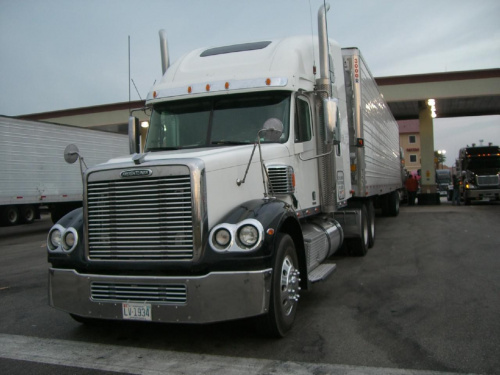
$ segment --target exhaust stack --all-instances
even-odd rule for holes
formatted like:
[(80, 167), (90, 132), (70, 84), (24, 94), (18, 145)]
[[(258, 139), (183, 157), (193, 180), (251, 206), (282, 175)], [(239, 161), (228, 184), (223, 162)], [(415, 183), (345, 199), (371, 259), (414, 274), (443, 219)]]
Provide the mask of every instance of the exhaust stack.
[(318, 34), (319, 48), (320, 76), (320, 80), (323, 81), (322, 84), (329, 84), (330, 82), (329, 52), (328, 43), (328, 39), (326, 23), (326, 12), (330, 9), (330, 5), (328, 4), (321, 6), (318, 12)]
[(162, 75), (165, 74), (165, 73), (169, 66), (169, 57), (167, 39), (167, 35), (165, 30), (162, 29), (159, 31), (160, 41), (161, 58), (162, 62)]

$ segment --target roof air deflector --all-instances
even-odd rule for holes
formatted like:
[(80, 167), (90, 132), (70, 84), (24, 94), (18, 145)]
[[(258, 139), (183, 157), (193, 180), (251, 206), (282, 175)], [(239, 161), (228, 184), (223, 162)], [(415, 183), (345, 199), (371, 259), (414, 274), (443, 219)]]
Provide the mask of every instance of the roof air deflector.
[(255, 42), (239, 44), (227, 46), (212, 48), (208, 49), (201, 53), (200, 57), (204, 57), (231, 53), (248, 51), (257, 50), (265, 48), (272, 42), (270, 41), (262, 41), (260, 42)]

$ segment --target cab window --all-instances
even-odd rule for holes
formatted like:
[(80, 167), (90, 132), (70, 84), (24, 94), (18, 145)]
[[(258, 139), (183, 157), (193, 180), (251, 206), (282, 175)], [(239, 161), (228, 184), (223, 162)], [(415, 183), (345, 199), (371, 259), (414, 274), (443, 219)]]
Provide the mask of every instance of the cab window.
[(295, 133), (295, 142), (298, 143), (310, 141), (312, 137), (311, 124), (311, 113), (309, 104), (307, 100), (302, 97), (298, 97), (296, 101), (296, 110)]

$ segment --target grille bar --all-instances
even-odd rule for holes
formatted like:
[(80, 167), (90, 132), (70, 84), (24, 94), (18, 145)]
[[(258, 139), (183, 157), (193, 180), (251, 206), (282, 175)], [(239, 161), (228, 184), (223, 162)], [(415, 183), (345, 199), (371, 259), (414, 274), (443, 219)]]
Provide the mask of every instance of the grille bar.
[(89, 182), (87, 186), (87, 199), (89, 256), (90, 260), (120, 260), (124, 261), (139, 260), (191, 260), (193, 256), (194, 239), (193, 230), (193, 209), (191, 179), (189, 175), (163, 177), (126, 180)]
[(477, 182), (480, 187), (485, 186), (483, 187), (494, 186), (498, 186), (499, 184), (499, 177), (496, 175), (492, 175), (490, 176), (477, 176)]
[(138, 302), (145, 302), (168, 303), (184, 304), (187, 300), (187, 289), (186, 285), (178, 284), (169, 284), (165, 285), (159, 284), (117, 284), (102, 282), (91, 282), (91, 298), (96, 301), (110, 301), (127, 302), (131, 301)]

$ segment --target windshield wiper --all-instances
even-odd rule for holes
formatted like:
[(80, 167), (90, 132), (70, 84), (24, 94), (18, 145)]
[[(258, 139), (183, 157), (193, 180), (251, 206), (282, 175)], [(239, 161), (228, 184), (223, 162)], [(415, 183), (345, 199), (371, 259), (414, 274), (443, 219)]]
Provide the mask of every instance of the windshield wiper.
[(182, 148), (180, 147), (158, 147), (156, 148), (149, 148), (144, 151), (147, 152), (164, 151), (174, 150), (178, 150)]
[(215, 145), (246, 145), (251, 144), (250, 142), (238, 141), (221, 140), (219, 141), (214, 141), (210, 144)]

